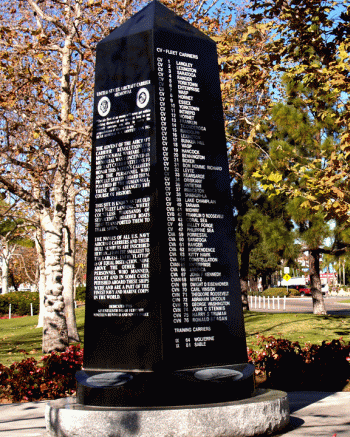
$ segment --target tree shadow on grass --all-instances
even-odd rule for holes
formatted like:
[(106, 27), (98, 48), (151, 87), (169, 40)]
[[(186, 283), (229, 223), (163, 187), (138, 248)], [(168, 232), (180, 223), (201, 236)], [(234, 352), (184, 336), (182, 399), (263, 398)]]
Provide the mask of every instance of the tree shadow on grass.
[[(319, 320), (329, 320), (341, 318), (346, 317), (339, 311), (333, 311), (332, 314), (322, 315), (316, 315), (309, 313), (311, 317), (310, 317), (305, 314), (305, 318), (298, 318), (294, 321), (295, 320), (279, 321), (279, 322), (259, 330), (255, 332), (249, 333), (248, 336), (254, 336), (259, 334), (263, 334), (277, 328), (284, 326), (293, 325), (294, 323), (307, 322), (313, 321), (316, 317)], [(258, 323), (264, 320), (265, 317), (274, 317), (274, 313), (254, 313), (250, 314), (245, 314), (245, 324), (254, 322)], [(341, 336), (349, 334), (350, 330), (338, 331), (334, 331), (334, 333)], [(290, 314), (295, 314), (293, 313), (287, 313)]]
[[(310, 317), (307, 317), (302, 319), (298, 318), (298, 319), (294, 321), (290, 321), (280, 322), (273, 325), (267, 327), (263, 329), (259, 329), (258, 331), (251, 333), (247, 334), (250, 336), (254, 336), (256, 335), (265, 333), (277, 328), (280, 327), (295, 324), (293, 323), (298, 323), (311, 320), (310, 319)], [(246, 320), (248, 320), (249, 316), (250, 315), (246, 316)], [(253, 317), (255, 317), (255, 315), (250, 316)]]

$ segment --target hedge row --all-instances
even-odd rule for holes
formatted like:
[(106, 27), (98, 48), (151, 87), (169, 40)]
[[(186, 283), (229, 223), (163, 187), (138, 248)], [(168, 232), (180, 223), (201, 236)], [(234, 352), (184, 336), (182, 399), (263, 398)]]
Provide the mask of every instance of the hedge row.
[[(12, 292), (4, 294), (0, 294), (0, 317), (4, 315), (8, 315), (9, 311), (9, 304), (11, 304), (11, 314), (21, 316), (27, 315), (31, 315), (31, 303), (33, 308), (33, 315), (39, 314), (39, 292), (19, 291), (17, 292)], [(81, 286), (76, 288), (76, 301), (85, 301), (86, 291), (86, 287)]]
[[(268, 296), (272, 297), (273, 296), (277, 297), (277, 296), (281, 297), (288, 296), (300, 296), (300, 292), (297, 290), (292, 288), (288, 288), (288, 293), (286, 287), (283, 287), (279, 288), (273, 288), (267, 289), (260, 293), (261, 292), (254, 292), (249, 294), (255, 295), (268, 297)], [(80, 286), (76, 288), (76, 301), (85, 301), (86, 299), (86, 287), (84, 286)]]
[(11, 304), (11, 313), (21, 316), (31, 314), (31, 303), (33, 308), (33, 314), (39, 314), (39, 293), (35, 292), (23, 291), (24, 292), (18, 291), (20, 292), (13, 292), (0, 295), (0, 316), (5, 315), (9, 313), (9, 304)]
[(271, 288), (263, 291), (262, 294), (264, 296), (278, 296), (282, 297), (287, 296), (300, 296), (300, 292), (297, 290), (293, 288), (288, 288), (288, 292), (286, 287), (282, 287), (280, 288)]
[(256, 296), (254, 295), (261, 296), (269, 297), (276, 296), (274, 297), (280, 296), (278, 297), (291, 296), (300, 296), (300, 292), (297, 290), (292, 288), (288, 288), (288, 292), (286, 287), (282, 287), (280, 288), (273, 288), (267, 289), (261, 292), (255, 292), (249, 293), (254, 296)]
[[(342, 389), (350, 378), (350, 343), (346, 344), (342, 339), (325, 342), (320, 345), (307, 344), (302, 348), (299, 343), (273, 337), (258, 336), (256, 351), (248, 347), (248, 361), (255, 365), (257, 374), (266, 374), (268, 387), (287, 391), (306, 390), (338, 391)], [(75, 372), (81, 369), (83, 361), (83, 351), (79, 345), (72, 345), (64, 353), (53, 353), (43, 356), (39, 362), (32, 358), (28, 358), (18, 363), (13, 363), (9, 368), (0, 364), (0, 398), (4, 398), (14, 402), (53, 399), (73, 395), (76, 390)]]

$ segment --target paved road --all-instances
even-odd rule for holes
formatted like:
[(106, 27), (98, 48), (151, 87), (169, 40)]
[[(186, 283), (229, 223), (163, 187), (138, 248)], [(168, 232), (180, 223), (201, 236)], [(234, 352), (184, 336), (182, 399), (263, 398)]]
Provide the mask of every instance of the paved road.
[[(259, 298), (249, 297), (250, 310), (254, 311), (273, 312), (291, 312), (312, 313), (312, 297), (286, 298), (285, 307), (284, 307), (284, 298), (279, 299), (279, 308), (278, 305), (278, 300), (270, 298), (269, 300), (265, 297), (265, 303), (262, 297), (259, 305)], [(346, 300), (346, 297), (325, 297), (325, 306), (328, 313), (335, 315), (346, 315), (350, 316), (350, 304), (341, 303), (342, 300)]]

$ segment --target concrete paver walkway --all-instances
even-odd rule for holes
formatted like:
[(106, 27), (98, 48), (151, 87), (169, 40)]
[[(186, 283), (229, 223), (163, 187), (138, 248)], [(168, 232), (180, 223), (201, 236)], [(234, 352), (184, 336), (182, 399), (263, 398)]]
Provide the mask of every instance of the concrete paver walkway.
[(332, 437), (336, 434), (336, 437), (350, 437), (350, 392), (338, 392), (334, 393), (318, 392), (288, 392), (291, 415), (290, 427), (295, 429), (283, 433), (282, 436), (295, 437)]
[[(350, 392), (338, 392), (334, 393), (322, 392), (290, 392), (288, 395), (290, 405), (291, 417), (291, 422), (289, 427), (286, 431), (279, 435), (285, 437), (333, 437), (336, 433), (336, 437), (350, 437)], [(45, 426), (45, 408), (47, 401), (40, 402), (9, 404), (0, 404), (0, 437), (48, 437)]]
[(38, 402), (5, 404), (0, 404), (0, 437), (37, 437), (48, 436), (45, 424), (45, 408), (48, 401), (42, 401)]

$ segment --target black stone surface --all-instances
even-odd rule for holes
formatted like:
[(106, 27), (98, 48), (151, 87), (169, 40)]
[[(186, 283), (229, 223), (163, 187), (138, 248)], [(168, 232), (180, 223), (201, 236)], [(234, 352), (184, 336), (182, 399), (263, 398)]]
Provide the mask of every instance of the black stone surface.
[[(85, 371), (78, 372), (77, 377), (78, 381), (77, 402), (83, 405), (133, 407), (164, 407), (212, 404), (237, 400), (250, 397), (254, 392), (254, 366), (250, 364), (243, 364), (214, 368), (185, 370), (171, 373), (163, 372), (137, 372), (108, 376), (110, 372), (105, 372), (106, 376), (100, 373)], [(101, 386), (90, 381), (95, 379), (104, 381)]]
[(136, 377), (128, 384), (134, 384), (138, 374), (147, 372), (147, 382), (153, 378), (149, 374), (166, 375), (185, 369), (197, 369), (246, 363), (247, 356), (232, 216), (228, 167), (216, 47), (212, 40), (158, 2), (154, 1), (99, 43), (97, 47), (92, 164), (89, 227), (87, 288), (84, 356), (84, 369), (88, 372), (131, 372)]

